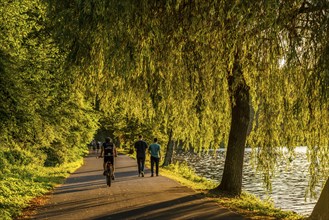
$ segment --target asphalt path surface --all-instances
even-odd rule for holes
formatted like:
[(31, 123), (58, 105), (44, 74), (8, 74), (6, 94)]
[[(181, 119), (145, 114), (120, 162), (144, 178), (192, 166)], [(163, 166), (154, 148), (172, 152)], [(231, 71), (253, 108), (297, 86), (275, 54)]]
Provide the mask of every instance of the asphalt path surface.
[(154, 177), (150, 177), (150, 170), (146, 169), (145, 173), (145, 177), (138, 177), (136, 161), (125, 155), (119, 155), (116, 159), (116, 178), (111, 187), (106, 186), (105, 178), (102, 174), (102, 163), (103, 159), (98, 159), (94, 156), (89, 156), (85, 158), (84, 165), (71, 175), (62, 186), (57, 187), (44, 206), (39, 207), (32, 219), (54, 219), (58, 220), (65, 219), (76, 220), (89, 219), (99, 220), (108, 219), (227, 219), (238, 220), (245, 218), (220, 206), (209, 199), (205, 198), (200, 194), (168, 178), (162, 176)]

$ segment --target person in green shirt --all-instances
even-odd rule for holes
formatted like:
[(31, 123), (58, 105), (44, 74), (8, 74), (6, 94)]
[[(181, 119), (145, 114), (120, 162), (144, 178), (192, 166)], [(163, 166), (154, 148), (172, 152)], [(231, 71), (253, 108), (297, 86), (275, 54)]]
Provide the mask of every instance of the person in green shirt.
[(154, 175), (154, 163), (156, 167), (156, 176), (160, 175), (159, 174), (159, 162), (161, 158), (161, 155), (160, 146), (157, 142), (157, 138), (154, 138), (154, 143), (153, 143), (149, 146), (148, 151), (150, 153), (151, 157), (151, 177), (155, 176)]

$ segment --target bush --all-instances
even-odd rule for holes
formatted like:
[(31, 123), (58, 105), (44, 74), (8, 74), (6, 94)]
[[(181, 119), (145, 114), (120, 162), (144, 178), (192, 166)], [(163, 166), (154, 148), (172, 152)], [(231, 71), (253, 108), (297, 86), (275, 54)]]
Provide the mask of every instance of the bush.
[(8, 164), (7, 160), (6, 159), (3, 151), (0, 151), (0, 172), (3, 172), (6, 168)]
[(24, 166), (31, 164), (34, 160), (34, 155), (29, 151), (24, 150), (14, 148), (16, 149), (12, 149), (3, 152), (4, 157), (7, 161), (7, 162), (11, 164), (22, 165), (26, 165)]
[(79, 146), (75, 145), (69, 148), (64, 146), (61, 142), (57, 142), (50, 145), (52, 146), (47, 147), (43, 147), (42, 146), (41, 151), (46, 154), (46, 158), (44, 162), (44, 166), (49, 167), (55, 167), (61, 165), (65, 163), (69, 163), (74, 162), (78, 160), (83, 156), (84, 156), (89, 153), (87, 148), (79, 148)]
[(52, 147), (44, 147), (40, 150), (46, 154), (46, 158), (44, 162), (44, 166), (47, 167), (54, 167), (63, 164), (65, 161), (65, 155), (61, 150), (54, 148), (56, 147), (50, 146)]

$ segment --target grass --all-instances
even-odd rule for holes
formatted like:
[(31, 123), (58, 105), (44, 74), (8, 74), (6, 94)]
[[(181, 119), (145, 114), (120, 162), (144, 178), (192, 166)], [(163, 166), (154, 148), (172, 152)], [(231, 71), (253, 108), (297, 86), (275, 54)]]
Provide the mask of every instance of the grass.
[[(159, 172), (162, 175), (175, 180), (183, 185), (193, 189), (198, 192), (202, 193), (207, 197), (212, 199), (221, 205), (244, 216), (249, 219), (276, 219), (297, 220), (306, 219), (305, 216), (300, 215), (294, 212), (281, 210), (280, 208), (276, 208), (271, 200), (264, 201), (252, 194), (244, 192), (238, 197), (234, 197), (223, 194), (214, 193), (213, 189), (219, 184), (206, 178), (198, 176), (186, 163), (176, 163), (170, 165), (167, 167), (161, 167)], [(147, 157), (146, 166), (151, 166)], [(128, 154), (129, 157), (135, 158), (135, 155)], [(128, 153), (122, 150), (120, 151), (126, 154)]]
[(29, 207), (32, 200), (48, 192), (57, 185), (62, 183), (69, 174), (81, 166), (83, 161), (82, 159), (76, 162), (56, 167), (41, 167), (36, 165), (22, 166), (21, 167), (15, 166), (9, 167), (6, 172), (0, 172), (0, 213), (1, 219), (7, 220), (16, 218), (21, 214), (23, 209)]
[(213, 181), (211, 181), (203, 177), (196, 175), (194, 171), (189, 167), (188, 167), (187, 163), (174, 163), (176, 164), (171, 164), (167, 167), (160, 168), (161, 175), (168, 177), (177, 181), (184, 185), (189, 187), (195, 190), (204, 191), (208, 190), (209, 189), (215, 188), (218, 184)]
[[(275, 207), (272, 201), (266, 201), (262, 200), (254, 195), (246, 192), (244, 192), (238, 197), (227, 197), (223, 196), (215, 198), (215, 201), (222, 205), (243, 215), (251, 219), (281, 219), (298, 220), (305, 219), (305, 217), (297, 214), (297, 213), (290, 211), (284, 211), (279, 208)], [(214, 197), (214, 195), (210, 193), (209, 197)]]

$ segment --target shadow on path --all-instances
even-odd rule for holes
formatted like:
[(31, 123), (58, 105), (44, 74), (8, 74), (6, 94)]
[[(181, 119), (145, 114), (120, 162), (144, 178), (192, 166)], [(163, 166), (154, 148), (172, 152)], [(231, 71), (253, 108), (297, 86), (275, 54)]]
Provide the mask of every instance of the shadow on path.
[(199, 196), (187, 196), (180, 198), (176, 199), (145, 206), (137, 208), (133, 208), (128, 210), (94, 218), (92, 218), (96, 220), (115, 219), (230, 219), (234, 220), (235, 219), (240, 220), (242, 217), (225, 209), (219, 209), (221, 207), (213, 206), (213, 202), (209, 201), (201, 202)]
[(93, 156), (86, 157), (84, 161), (84, 165), (68, 178), (65, 183), (56, 189), (46, 204), (38, 209), (36, 214), (30, 219), (41, 219), (56, 220), (60, 219), (79, 220), (87, 220), (94, 219), (98, 220), (107, 219), (232, 219), (232, 220), (245, 218), (220, 206), (214, 202), (168, 178), (162, 176), (156, 177), (149, 177), (149, 170), (146, 170), (147, 176), (138, 178), (136, 161), (124, 155), (119, 155), (116, 161), (116, 179), (110, 188), (105, 183), (105, 178), (102, 174), (102, 160), (97, 159)]

